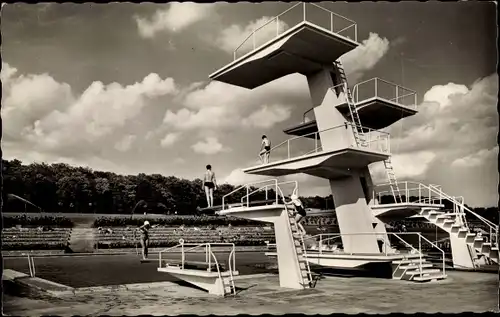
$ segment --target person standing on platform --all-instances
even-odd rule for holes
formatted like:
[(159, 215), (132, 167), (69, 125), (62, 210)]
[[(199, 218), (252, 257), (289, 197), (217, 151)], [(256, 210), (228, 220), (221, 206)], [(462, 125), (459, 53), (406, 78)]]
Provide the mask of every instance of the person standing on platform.
[(301, 201), (295, 193), (291, 195), (291, 200), (290, 202), (286, 202), (284, 198), (283, 201), (286, 205), (290, 205), (294, 207), (295, 211), (295, 220), (299, 229), (300, 230), (302, 235), (305, 236), (306, 235), (306, 231), (302, 225), (301, 222), (305, 219), (306, 215), (306, 212)]
[(215, 174), (211, 169), (212, 169), (211, 165), (207, 165), (206, 167), (206, 171), (204, 175), (203, 184), (204, 190), (205, 190), (208, 207), (213, 207), (213, 191), (217, 189)]
[(259, 157), (262, 163), (264, 164), (268, 164), (269, 162), (270, 153), (271, 147), (271, 143), (269, 139), (268, 139), (266, 135), (263, 135), (262, 138), (261, 149), (259, 153)]

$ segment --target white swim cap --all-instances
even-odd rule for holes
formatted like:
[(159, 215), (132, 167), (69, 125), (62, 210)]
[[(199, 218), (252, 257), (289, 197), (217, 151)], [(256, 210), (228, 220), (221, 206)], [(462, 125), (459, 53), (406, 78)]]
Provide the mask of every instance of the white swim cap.
[(292, 200), (295, 200), (299, 197), (295, 194), (292, 194), (291, 197)]
[(144, 225), (150, 225), (149, 221), (146, 220), (144, 223)]

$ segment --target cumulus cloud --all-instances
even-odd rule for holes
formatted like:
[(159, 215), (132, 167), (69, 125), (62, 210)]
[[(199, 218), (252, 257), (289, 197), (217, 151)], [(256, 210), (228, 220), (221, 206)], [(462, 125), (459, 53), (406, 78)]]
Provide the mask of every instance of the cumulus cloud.
[(143, 38), (153, 38), (158, 32), (165, 31), (177, 33), (196, 23), (205, 19), (211, 15), (215, 8), (215, 4), (204, 4), (188, 2), (183, 3), (173, 2), (165, 9), (158, 9), (151, 18), (135, 17), (139, 33)]
[(115, 149), (121, 152), (126, 152), (126, 151), (130, 150), (134, 142), (137, 138), (137, 136), (133, 135), (125, 135), (120, 141), (115, 144)]
[(478, 152), (459, 158), (455, 159), (451, 164), (452, 168), (453, 167), (463, 168), (476, 167), (480, 166), (486, 162), (493, 161), (498, 158), (499, 148), (497, 146), (491, 149), (483, 149)]
[(252, 38), (247, 39), (245, 43), (238, 50), (239, 56), (253, 49), (254, 39), (256, 47), (257, 47), (263, 44), (277, 36), (277, 32), (282, 33), (290, 27), (283, 21), (279, 20), (278, 22), (274, 21), (264, 26), (264, 24), (274, 18), (265, 16), (250, 22), (245, 26), (234, 24), (221, 31), (214, 43), (221, 49), (229, 53), (231, 53), (255, 30), (262, 26), (253, 36)]
[(203, 141), (199, 141), (191, 146), (194, 152), (202, 154), (211, 155), (216, 154), (222, 152), (228, 152), (229, 148), (224, 147), (219, 141), (216, 137), (206, 137)]
[(166, 148), (171, 146), (179, 139), (180, 135), (179, 133), (167, 133), (164, 138), (160, 141), (161, 147)]
[(358, 47), (341, 57), (340, 60), (343, 64), (349, 81), (353, 83), (359, 80), (365, 72), (373, 68), (387, 52), (389, 49), (390, 44), (388, 39), (382, 38), (377, 33), (370, 33), (368, 39), (364, 40)]
[[(7, 79), (3, 87), (2, 113), (6, 140), (12, 142), (27, 143), (32, 150), (45, 151), (51, 151), (56, 153), (71, 152), (84, 154), (86, 149), (93, 148), (96, 152), (95, 142), (104, 141), (107, 136), (128, 124), (138, 116), (149, 103), (149, 100), (163, 96), (173, 95), (178, 91), (172, 78), (161, 79), (157, 74), (150, 74), (141, 81), (131, 85), (123, 86), (117, 83), (106, 85), (98, 81), (93, 83), (79, 96), (75, 95), (68, 84), (56, 82), (49, 74), (15, 76), (15, 69), (5, 64), (1, 76)], [(126, 150), (133, 138), (127, 138), (115, 141), (116, 148), (120, 150)]]

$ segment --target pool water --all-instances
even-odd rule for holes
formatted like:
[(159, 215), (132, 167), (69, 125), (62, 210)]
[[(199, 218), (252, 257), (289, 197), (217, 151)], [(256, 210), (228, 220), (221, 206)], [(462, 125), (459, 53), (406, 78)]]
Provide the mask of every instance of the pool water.
[[(43, 257), (34, 258), (37, 277), (59, 283), (76, 288), (126, 284), (172, 281), (177, 281), (177, 279), (166, 273), (157, 272), (158, 262), (140, 263), (141, 257), (134, 254), (127, 255), (103, 255), (81, 256)], [(241, 252), (236, 254), (236, 269), (242, 275), (265, 273), (274, 271), (268, 268), (273, 265), (273, 260), (265, 256), (263, 252)], [(4, 258), (4, 269), (10, 269), (29, 274), (28, 258)], [(197, 261), (204, 261), (205, 254), (194, 253), (196, 254), (186, 254), (186, 260)], [(218, 261), (227, 261), (228, 254), (221, 253), (216, 255)], [(180, 260), (180, 254), (169, 254), (166, 258)], [(157, 258), (158, 254), (153, 254), (150, 258)]]

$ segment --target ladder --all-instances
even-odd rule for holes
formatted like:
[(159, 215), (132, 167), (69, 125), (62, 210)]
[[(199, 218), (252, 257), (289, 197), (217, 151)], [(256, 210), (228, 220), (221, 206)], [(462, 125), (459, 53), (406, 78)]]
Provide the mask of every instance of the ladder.
[[(358, 146), (367, 146), (366, 139), (356, 106), (352, 98), (351, 92), (348, 86), (346, 74), (340, 61), (335, 61), (334, 64), (339, 74), (341, 81), (341, 83), (345, 85), (347, 97), (347, 102), (353, 123), (353, 131), (356, 142)], [(384, 164), (389, 181), (391, 190), (396, 203), (398, 203), (398, 197), (400, 202), (402, 202), (400, 191), (390, 157), (390, 155), (385, 161), (384, 159)]]
[(308, 261), (306, 260), (304, 256), (306, 252), (306, 248), (304, 240), (302, 235), (299, 231), (294, 215), (290, 215), (287, 210), (290, 222), (290, 227), (293, 239), (295, 251), (296, 251), (298, 261), (300, 269), (301, 279), (303, 281), (302, 285), (306, 288), (312, 288), (314, 287), (312, 275)]
[(347, 78), (343, 67), (340, 61), (335, 61), (334, 64), (337, 70), (341, 80), (341, 84), (344, 85), (347, 103), (349, 108), (350, 116), (352, 120), (352, 128), (356, 143), (359, 146), (366, 146), (366, 140), (361, 123), (357, 109), (353, 101), (351, 92), (348, 86)]
[(395, 203), (402, 203), (403, 201), (401, 197), (401, 193), (399, 188), (391, 160), (391, 156), (390, 156), (385, 160), (384, 161), (384, 165), (386, 170), (390, 185), (391, 191), (395, 200)]
[[(233, 268), (229, 267), (229, 271), (230, 275), (229, 278), (229, 282), (230, 284), (226, 287), (225, 282), (224, 284), (225, 280), (223, 277), (222, 280), (224, 290), (224, 294), (229, 293), (233, 295), (234, 296), (236, 296), (236, 289), (234, 281), (234, 277), (232, 273), (232, 269)], [(228, 265), (230, 265), (229, 263)]]

